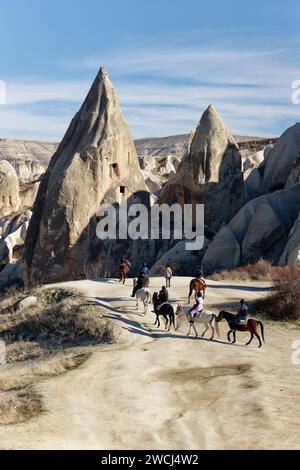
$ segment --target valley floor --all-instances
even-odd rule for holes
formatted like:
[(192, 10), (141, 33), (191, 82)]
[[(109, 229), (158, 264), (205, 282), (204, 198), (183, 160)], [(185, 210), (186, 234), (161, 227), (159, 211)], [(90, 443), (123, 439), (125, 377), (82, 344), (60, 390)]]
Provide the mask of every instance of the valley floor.
[[(132, 281), (127, 279), (127, 285), (121, 287), (116, 280), (71, 282), (63, 285), (79, 288), (87, 297), (95, 299), (116, 323), (120, 332), (120, 343), (94, 347), (92, 357), (79, 368), (58, 377), (46, 380), (35, 387), (42, 394), (46, 412), (24, 424), (0, 427), (0, 448), (5, 449), (252, 449), (300, 448), (300, 366), (292, 363), (292, 342), (300, 339), (300, 329), (295, 326), (265, 322), (266, 344), (259, 350), (255, 338), (250, 346), (244, 346), (249, 334), (240, 334), (236, 345), (228, 344), (226, 338), (227, 326), (221, 323), (221, 340), (210, 341), (186, 336), (186, 324), (177, 332), (165, 332), (162, 324), (160, 330), (153, 326), (154, 316), (150, 307), (146, 316), (136, 310), (134, 300), (130, 298)], [(237, 283), (208, 281), (206, 304), (216, 312), (232, 303), (236, 305), (240, 298), (252, 300), (267, 293), (269, 284), (259, 282)], [(176, 277), (170, 290), (171, 300), (186, 303), (189, 279)], [(150, 287), (152, 292), (163, 284), (163, 278), (152, 278)]]

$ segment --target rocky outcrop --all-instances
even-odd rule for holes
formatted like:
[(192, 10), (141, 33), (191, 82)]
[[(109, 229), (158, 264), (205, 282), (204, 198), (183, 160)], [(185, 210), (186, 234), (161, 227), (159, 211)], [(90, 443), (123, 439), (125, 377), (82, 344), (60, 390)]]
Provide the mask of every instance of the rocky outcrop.
[(235, 236), (232, 230), (227, 226), (222, 227), (213, 240), (209, 245), (207, 250), (204, 256), (202, 263), (205, 269), (205, 273), (212, 273), (216, 271), (220, 271), (233, 269), (241, 264), (241, 249), (240, 245)]
[(2, 159), (0, 162), (0, 218), (4, 217), (17, 212), (20, 206), (19, 189), (19, 182), (18, 177), (15, 170), (10, 163)]
[(53, 143), (33, 141), (16, 140), (8, 139), (0, 139), (0, 160), (7, 160), (15, 169), (21, 183), (31, 181), (38, 179), (41, 174), (45, 172), (52, 156), (58, 147), (58, 143)]
[(279, 263), (281, 265), (288, 265), (294, 267), (300, 267), (300, 211), (299, 214), (294, 225), (289, 234), (288, 241)]
[(194, 135), (190, 148), (190, 153), (182, 160), (175, 177), (164, 186), (160, 199), (160, 203), (166, 203), (170, 205), (174, 203), (187, 204), (205, 204), (205, 220), (206, 232), (209, 237), (218, 230), (222, 224), (227, 223), (241, 207), (243, 203), (243, 180), (241, 168), (241, 158), (237, 144), (214, 107), (210, 105), (202, 117)]
[(25, 261), (29, 283), (65, 280), (80, 277), (91, 261), (95, 261), (96, 214), (101, 203), (116, 203), (137, 193), (148, 193), (141, 172), (132, 138), (121, 112), (117, 96), (104, 69), (100, 70), (80, 110), (74, 117), (45, 174), (42, 179), (34, 206), (25, 246)]
[(272, 192), (279, 189), (283, 189), (285, 187), (289, 177), (294, 168), (300, 166), (300, 123), (297, 123), (285, 131), (276, 143), (270, 152), (267, 159), (261, 167), (261, 171), (263, 172), (263, 192)]
[[(202, 261), (205, 270), (209, 273), (226, 269), (231, 269), (238, 266), (241, 262), (244, 264), (257, 261), (261, 258), (266, 259), (277, 264), (287, 243), (289, 233), (292, 228), (300, 210), (300, 182), (290, 188), (261, 196), (247, 203), (233, 218), (228, 225), (232, 234), (227, 241), (220, 231), (209, 245)], [(233, 237), (240, 247), (241, 253), (240, 261), (238, 261), (238, 257), (227, 255), (235, 244)], [(223, 256), (219, 248), (223, 243)], [(233, 250), (237, 252), (237, 247)], [(213, 264), (211, 260), (215, 260)]]
[(164, 268), (167, 264), (171, 264), (172, 268), (173, 275), (196, 275), (200, 265), (200, 254), (197, 252), (185, 250), (185, 241), (180, 241), (173, 246), (170, 250), (166, 251), (155, 263), (152, 267), (150, 271), (151, 276), (164, 276)]

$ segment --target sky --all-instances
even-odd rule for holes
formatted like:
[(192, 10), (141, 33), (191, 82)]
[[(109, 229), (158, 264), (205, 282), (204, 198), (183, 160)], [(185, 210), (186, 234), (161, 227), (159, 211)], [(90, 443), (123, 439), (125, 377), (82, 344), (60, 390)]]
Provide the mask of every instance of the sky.
[(300, 105), (292, 102), (292, 83), (300, 78), (300, 0), (251, 0), (251, 2), (238, 0), (150, 0), (0, 0), (0, 96), (5, 83), (6, 103), (0, 105), (0, 138), (9, 138), (59, 141), (63, 136), (72, 118), (84, 99), (100, 66), (106, 67), (119, 96), (122, 109), (134, 138), (174, 135), (189, 132), (197, 126), (203, 112), (209, 104), (214, 104), (233, 134), (267, 136), (280, 135), (285, 129), (300, 120)]

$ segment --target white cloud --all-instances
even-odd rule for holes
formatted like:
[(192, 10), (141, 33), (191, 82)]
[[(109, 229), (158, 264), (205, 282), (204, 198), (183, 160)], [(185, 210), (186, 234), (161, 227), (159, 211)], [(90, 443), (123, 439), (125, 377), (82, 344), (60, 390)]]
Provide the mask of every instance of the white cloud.
[[(67, 66), (82, 70), (82, 77), (103, 65), (107, 67), (119, 94), (122, 107), (129, 125), (135, 137), (158, 136), (187, 132), (197, 124), (204, 109), (211, 103), (216, 106), (232, 132), (242, 134), (271, 135), (281, 133), (288, 126), (299, 120), (300, 106), (296, 106), (291, 103), (292, 81), (300, 78), (300, 72), (295, 63), (294, 48), (277, 48), (273, 50), (243, 50), (230, 47), (216, 48), (202, 47), (173, 48), (169, 50), (151, 49), (147, 47), (137, 48), (133, 51), (120, 51), (102, 58), (101, 62), (96, 58), (87, 58)], [(66, 107), (63, 113), (54, 107), (56, 102), (74, 103), (78, 108), (92, 83), (88, 80), (20, 80), (7, 84), (7, 106), (0, 106), (0, 129), (2, 135), (16, 133), (28, 136), (57, 140), (62, 137), (72, 116), (70, 107)], [(42, 114), (43, 102), (53, 104), (50, 114), (45, 103)]]

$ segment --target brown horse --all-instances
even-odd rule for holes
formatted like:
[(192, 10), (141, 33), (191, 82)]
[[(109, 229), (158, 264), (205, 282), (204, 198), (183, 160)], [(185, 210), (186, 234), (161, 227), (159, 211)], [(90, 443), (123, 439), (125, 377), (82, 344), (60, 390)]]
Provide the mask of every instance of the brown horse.
[(196, 278), (191, 280), (189, 288), (188, 303), (188, 304), (190, 303), (190, 299), (192, 295), (193, 291), (195, 291), (195, 300), (196, 298), (197, 293), (202, 292), (203, 294), (203, 298), (204, 300), (205, 296), (206, 285), (204, 281), (200, 279), (196, 279)]
[(245, 345), (249, 345), (253, 339), (254, 335), (258, 339), (259, 343), (259, 349), (262, 345), (262, 342), (259, 333), (258, 333), (260, 325), (262, 339), (265, 343), (264, 334), (264, 327), (262, 322), (252, 318), (248, 320), (246, 324), (236, 324), (235, 319), (236, 315), (226, 311), (221, 311), (217, 318), (217, 323), (225, 319), (229, 325), (230, 329), (227, 335), (228, 342), (230, 342), (230, 334), (233, 333), (233, 340), (230, 344), (234, 344), (236, 341), (236, 331), (246, 332), (250, 332), (251, 336), (249, 341)]
[(126, 277), (129, 270), (129, 266), (125, 263), (121, 263), (119, 267), (119, 282), (123, 282), (124, 285), (125, 283)]

